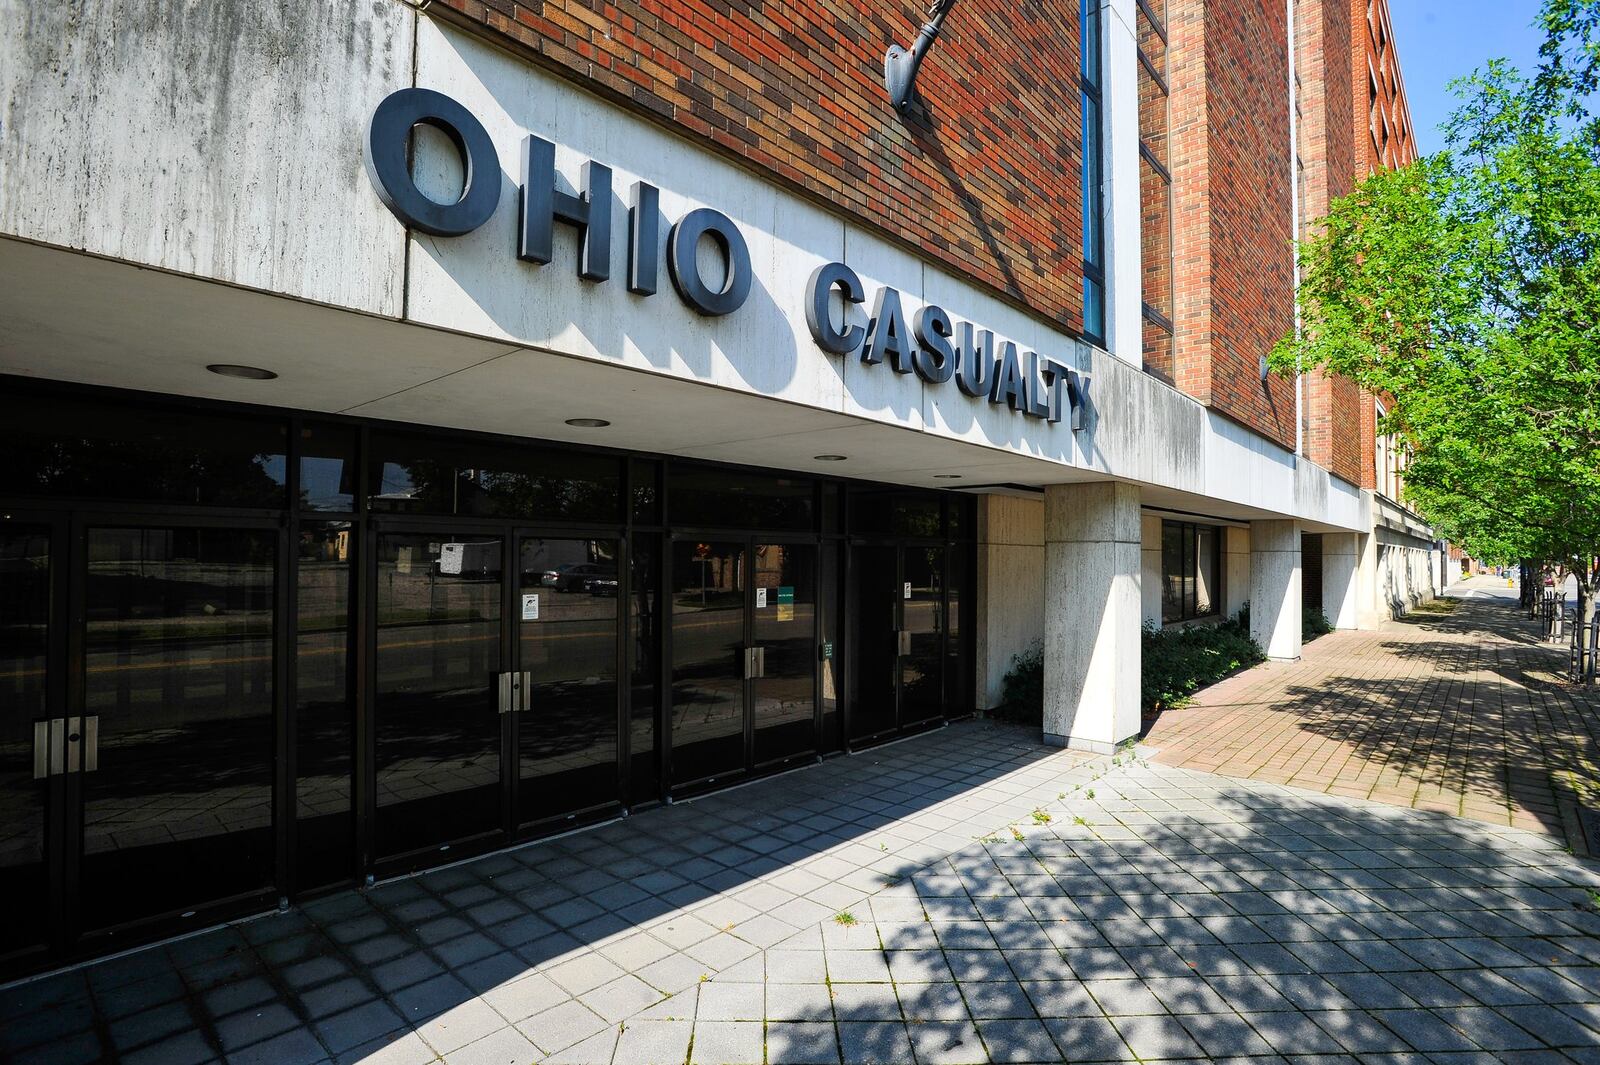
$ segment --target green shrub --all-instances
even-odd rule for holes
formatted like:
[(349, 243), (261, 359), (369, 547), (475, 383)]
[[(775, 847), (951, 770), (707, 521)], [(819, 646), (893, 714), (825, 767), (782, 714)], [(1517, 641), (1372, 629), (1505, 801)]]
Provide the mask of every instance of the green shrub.
[(1158, 711), (1184, 706), (1195, 691), (1265, 660), (1263, 650), (1249, 635), (1248, 604), (1235, 617), (1218, 625), (1162, 629), (1146, 626), (1142, 638), (1142, 702), (1146, 711)]
[[(1142, 703), (1146, 710), (1158, 711), (1183, 706), (1195, 691), (1266, 659), (1262, 650), (1248, 635), (1248, 604), (1236, 617), (1218, 625), (1163, 629), (1146, 626), (1142, 634)], [(1044, 676), (1042, 643), (1036, 642), (1013, 658), (1002, 682), (1002, 700), (993, 713), (998, 719), (1042, 726)]]
[(1011, 665), (1002, 682), (1002, 702), (994, 713), (1001, 719), (1042, 726), (1043, 716), (1043, 642), (1035, 641), (1030, 647), (1012, 657)]
[(1309, 642), (1332, 631), (1331, 623), (1321, 611), (1314, 610), (1308, 607), (1303, 609), (1302, 626), (1302, 642)]

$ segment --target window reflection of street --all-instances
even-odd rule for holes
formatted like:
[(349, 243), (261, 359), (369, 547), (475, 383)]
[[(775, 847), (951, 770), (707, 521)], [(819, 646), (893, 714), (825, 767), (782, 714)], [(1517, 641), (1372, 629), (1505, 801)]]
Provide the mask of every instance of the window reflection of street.
[(618, 545), (616, 540), (553, 540), (524, 538), (520, 551), (522, 617), (519, 632), (519, 670), (531, 674), (530, 706), (518, 720), (520, 768), (519, 819), (527, 823), (619, 800), (617, 764), (617, 622), (619, 605), (615, 585)]
[(378, 536), (376, 725), (379, 853), (392, 855), (494, 829), (499, 819), (500, 724), (492, 698), (493, 674), (500, 670), (500, 540), (475, 537), (472, 552), (459, 551), (447, 562), (443, 546), (464, 541), (413, 534), (385, 534)]
[[(198, 529), (90, 529), (87, 549), (84, 713), (100, 716), (98, 770), (83, 774), (83, 907), (87, 927), (100, 927), (265, 886), (272, 881), (272, 664), (274, 537), (262, 532)], [(160, 878), (143, 875), (152, 866), (163, 869)]]
[[(33, 778), (33, 721), (47, 716), (45, 669), (48, 645), (50, 556), (49, 529), (20, 527), (0, 531), (0, 914), (18, 915), (34, 911), (42, 904), (47, 886), (44, 833), (46, 812), (43, 785)], [(0, 920), (0, 954), (29, 946), (41, 940), (41, 923), (9, 918)]]

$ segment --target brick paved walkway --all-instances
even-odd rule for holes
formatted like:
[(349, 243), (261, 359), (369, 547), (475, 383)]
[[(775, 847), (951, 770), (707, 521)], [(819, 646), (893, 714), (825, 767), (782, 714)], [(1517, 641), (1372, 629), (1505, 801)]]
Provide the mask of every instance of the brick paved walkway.
[(1536, 640), (1535, 626), (1516, 609), (1515, 590), (1495, 578), (1474, 578), (1451, 589), (1461, 600), (1455, 611), (1420, 610), (1377, 631), (1336, 632), (1306, 645), (1299, 663), (1268, 663), (1203, 690), (1186, 709), (1164, 713), (1145, 738), (1160, 763), (1435, 811), (1548, 833), (1567, 840), (1580, 854), (1600, 852), (1592, 819), (1587, 839), (1579, 813), (1586, 791), (1591, 808), (1600, 804), (1600, 733), (1600, 690), (1575, 688), (1561, 678), (1567, 649)]

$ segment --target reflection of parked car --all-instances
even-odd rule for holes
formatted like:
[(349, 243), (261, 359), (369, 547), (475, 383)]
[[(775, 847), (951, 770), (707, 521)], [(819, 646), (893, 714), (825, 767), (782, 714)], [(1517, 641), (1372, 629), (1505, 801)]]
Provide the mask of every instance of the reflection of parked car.
[(600, 577), (615, 578), (615, 571), (612, 567), (595, 564), (577, 564), (558, 567), (552, 581), (548, 572), (541, 582), (559, 591), (586, 591), (589, 580)]
[(539, 579), (541, 585), (548, 587), (556, 586), (562, 573), (573, 568), (577, 564), (571, 563), (566, 563), (541, 571)]
[(618, 578), (614, 575), (590, 578), (586, 583), (586, 589), (591, 596), (618, 596)]

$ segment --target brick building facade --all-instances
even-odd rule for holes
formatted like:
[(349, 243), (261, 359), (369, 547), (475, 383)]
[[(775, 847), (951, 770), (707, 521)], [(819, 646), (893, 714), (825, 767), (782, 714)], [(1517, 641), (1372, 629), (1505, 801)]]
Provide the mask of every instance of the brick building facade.
[(1043, 741), (1107, 753), (1140, 732), (1142, 629), (1239, 616), (1270, 658), (1297, 658), (1305, 608), (1353, 629), (1433, 595), (1429, 532), (1374, 479), (1373, 401), (1341, 383), (1262, 377), (1262, 357), (1293, 325), (1295, 231), (1369, 167), (1407, 160), (1410, 126), (1385, 14), (1320, 0), (957, 0), (916, 82), (921, 104), (902, 117), (884, 91), (885, 49), (912, 44), (928, 11), (922, 0), (373, 0), (357, 5), (213, 4), (173, 19), (170, 0), (103, 0), (87, 5), (35, 3), (0, 29), (0, 453), (0, 609), (16, 638), (0, 641), (7, 849), (0, 912), (39, 915), (0, 928), (0, 980), (527, 840), (881, 742), (998, 704), (1016, 656), (1043, 647)]
[(675, 0), (438, 0), (436, 11), (537, 63), (708, 144), (830, 208), (845, 211), (886, 237), (976, 279), (1061, 326), (1081, 331), (1080, 113), (1076, 90), (1080, 61), (1077, 2), (1036, 0), (1020, 9), (1008, 0), (966, 0), (918, 74), (920, 92), (933, 103), (927, 116), (908, 122), (883, 106), (883, 42), (911, 43), (922, 21), (922, 9), (854, 0), (786, 0), (757, 4)]

